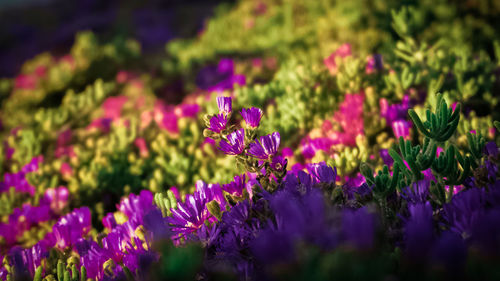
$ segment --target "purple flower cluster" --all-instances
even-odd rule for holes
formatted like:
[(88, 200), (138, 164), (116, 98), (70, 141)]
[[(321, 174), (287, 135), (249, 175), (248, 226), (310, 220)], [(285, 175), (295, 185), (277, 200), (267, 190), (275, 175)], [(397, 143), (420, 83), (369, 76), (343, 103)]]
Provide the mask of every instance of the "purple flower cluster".
[(219, 184), (208, 184), (202, 181), (198, 181), (196, 184), (196, 190), (193, 195), (189, 194), (186, 197), (185, 202), (179, 202), (177, 205), (177, 209), (171, 209), (172, 213), (172, 217), (169, 217), (167, 220), (172, 226), (171, 230), (173, 234), (172, 239), (178, 243), (182, 243), (181, 239), (192, 240), (195, 233), (204, 225), (205, 221), (212, 222), (217, 220), (209, 211), (207, 207), (208, 202), (215, 200), (223, 210), (226, 206), (226, 202), (223, 196), (222, 190)]
[(242, 109), (241, 114), (246, 123), (247, 127), (253, 129), (257, 128), (259, 126), (261, 118), (262, 118), (263, 114), (262, 109), (253, 107), (248, 109), (244, 108)]
[[(101, 280), (105, 277), (112, 278), (117, 278), (124, 277), (123, 266), (125, 266), (133, 273), (140, 268), (140, 259), (147, 258), (152, 261), (159, 258), (152, 250), (150, 246), (150, 242), (147, 235), (144, 235), (145, 241), (141, 240), (140, 231), (142, 225), (144, 225), (144, 219), (152, 212), (157, 211), (153, 204), (153, 197), (151, 192), (144, 190), (138, 195), (132, 194), (127, 198), (122, 199), (117, 208), (121, 213), (127, 216), (128, 220), (122, 224), (117, 224), (111, 212), (103, 219), (103, 223), (110, 232), (102, 240), (102, 247), (92, 240), (79, 239), (75, 246), (80, 256), (81, 264), (85, 266), (87, 270), (88, 277)], [(109, 263), (110, 259), (114, 262)]]
[(392, 127), (394, 134), (397, 139), (401, 136), (406, 139), (409, 135), (409, 130), (411, 126), (411, 122), (407, 120), (407, 112), (410, 107), (410, 98), (406, 94), (400, 104), (395, 104), (389, 105), (387, 100), (383, 98), (380, 101), (380, 111), (381, 117), (385, 118), (387, 123)]
[(3, 243), (9, 246), (17, 244), (20, 237), (22, 237), (23, 233), (42, 222), (57, 218), (61, 210), (67, 205), (68, 195), (68, 190), (64, 187), (60, 187), (56, 188), (51, 188), (47, 189), (38, 206), (33, 206), (29, 204), (25, 204), (20, 208), (15, 208), (8, 218), (7, 222), (3, 223), (0, 223), (0, 234), (4, 239)]
[(18, 172), (16, 173), (5, 173), (3, 182), (0, 182), (0, 193), (8, 191), (11, 187), (15, 188), (16, 192), (23, 193), (28, 193), (33, 197), (35, 192), (35, 187), (33, 186), (27, 181), (26, 176), (29, 172), (30, 173), (37, 171), (39, 167), (39, 165), (43, 160), (43, 156), (35, 157)]
[(248, 151), (248, 155), (252, 156), (258, 159), (264, 160), (268, 160), (270, 157), (275, 155), (278, 151), (280, 143), (280, 136), (279, 132), (274, 132), (274, 133), (260, 137), (258, 141), (251, 143)]
[(231, 155), (238, 155), (244, 152), (245, 145), (244, 141), (245, 137), (245, 133), (243, 128), (242, 128), (233, 132), (227, 136), (227, 141), (225, 140), (221, 140), (219, 148), (222, 151), (226, 154)]
[(48, 233), (45, 237), (29, 249), (23, 249), (20, 247), (14, 247), (10, 249), (8, 256), (10, 260), (10, 264), (14, 266), (15, 270), (20, 272), (21, 276), (29, 273), (30, 276), (33, 276), (35, 270), (41, 263), (42, 259), (48, 257), (50, 248), (56, 247), (62, 250), (75, 245), (82, 237), (86, 236), (91, 227), (90, 209), (86, 207), (82, 207), (60, 218), (53, 228), (52, 232)]
[[(347, 208), (339, 213), (336, 209), (327, 204), (327, 200), (321, 191), (321, 186), (334, 184), (336, 177), (336, 171), (324, 163), (319, 163), (310, 166), (310, 173), (300, 171), (296, 174), (288, 174), (279, 189), (271, 194), (261, 189), (261, 195), (252, 200), (246, 200), (238, 203), (228, 211), (223, 213), (222, 218), (213, 228), (199, 236), (200, 240), (206, 244), (209, 264), (229, 265), (237, 271), (242, 279), (258, 279), (265, 278), (262, 268), (271, 267), (276, 263), (291, 262), (297, 259), (296, 245), (305, 243), (318, 246), (325, 250), (332, 250), (341, 244), (366, 249), (374, 245), (377, 222), (376, 217), (365, 208), (355, 210)], [(240, 181), (239, 186), (244, 186)], [(241, 181), (241, 177), (235, 180)]]
[(225, 90), (232, 90), (235, 84), (242, 86), (246, 84), (246, 79), (244, 75), (235, 74), (234, 65), (234, 61), (231, 59), (221, 59), (217, 66), (209, 66), (201, 70), (198, 74), (196, 81), (197, 85), (202, 89), (206, 90), (210, 92), (221, 92)]

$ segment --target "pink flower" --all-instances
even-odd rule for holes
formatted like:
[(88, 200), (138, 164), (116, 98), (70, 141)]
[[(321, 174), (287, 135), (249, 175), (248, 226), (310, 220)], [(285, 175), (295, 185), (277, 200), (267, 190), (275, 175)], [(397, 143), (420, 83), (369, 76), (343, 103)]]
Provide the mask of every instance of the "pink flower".
[(153, 120), (153, 112), (149, 111), (143, 111), (141, 114), (141, 119), (140, 128), (143, 129), (144, 129), (150, 125)]
[(163, 119), (160, 125), (161, 128), (165, 129), (171, 133), (175, 134), (179, 134), (178, 120), (177, 116), (174, 113), (170, 112), (165, 112), (163, 115)]
[(68, 163), (64, 162), (61, 165), (60, 171), (61, 175), (65, 178), (69, 178), (69, 177), (73, 176), (73, 170), (71, 166)]
[(116, 76), (116, 82), (119, 83), (125, 83), (135, 78), (137, 76), (132, 73), (132, 72), (122, 70), (118, 72)]
[(176, 107), (174, 111), (176, 115), (176, 116), (181, 117), (195, 118), (198, 116), (197, 115), (201, 109), (199, 105), (197, 104), (181, 104)]
[(177, 188), (178, 187), (173, 186), (168, 190), (172, 191), (172, 192), (177, 200), (180, 200), (181, 199), (180, 194)]
[(142, 157), (147, 157), (149, 154), (149, 152), (145, 139), (141, 137), (142, 138), (137, 138), (134, 142), (134, 143), (139, 150)]
[(292, 157), (294, 154), (293, 150), (289, 147), (286, 147), (282, 149), (282, 156), (285, 157)]
[(41, 78), (45, 76), (47, 72), (47, 67), (42, 65), (40, 66), (39, 66), (35, 69), (34, 73), (37, 78)]
[(68, 205), (68, 201), (69, 193), (66, 187), (62, 187), (54, 188), (49, 188), (45, 191), (43, 201), (48, 203), (49, 206), (50, 204), (50, 208), (54, 213), (59, 213)]
[(29, 74), (19, 74), (15, 79), (14, 89), (34, 90), (36, 88), (37, 82), (37, 78), (35, 75)]
[(409, 130), (411, 126), (411, 123), (407, 121), (403, 120), (396, 120), (398, 121), (393, 121), (391, 125), (395, 136), (398, 140), (401, 136), (402, 137), (406, 139), (409, 138), (410, 134)]
[(105, 100), (102, 105), (102, 107), (104, 110), (104, 118), (107, 118), (116, 119), (120, 118), (122, 109), (125, 103), (127, 102), (128, 98), (127, 96), (118, 96), (116, 97), (110, 97)]
[(66, 56), (62, 56), (59, 60), (61, 63), (65, 63), (65, 64), (69, 65), (69, 66), (72, 71), (75, 70), (76, 66), (74, 58), (70, 55), (64, 55)]
[(342, 59), (352, 55), (351, 49), (351, 45), (346, 43), (342, 45), (334, 52), (331, 55), (324, 59), (324, 63), (327, 68), (332, 75), (334, 75), (337, 73), (338, 67), (337, 63), (339, 59)]
[(72, 137), (72, 133), (71, 129), (67, 129), (59, 134), (57, 138), (57, 146), (60, 147), (68, 145), (70, 142)]

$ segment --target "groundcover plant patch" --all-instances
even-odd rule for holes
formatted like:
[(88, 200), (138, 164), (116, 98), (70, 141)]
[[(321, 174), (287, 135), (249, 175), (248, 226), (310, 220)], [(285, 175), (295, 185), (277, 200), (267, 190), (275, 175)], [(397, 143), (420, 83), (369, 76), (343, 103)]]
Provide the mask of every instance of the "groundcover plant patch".
[[(428, 1), (356, 0), (350, 1), (244, 0), (217, 5), (196, 35), (175, 37), (166, 43), (160, 54), (153, 55), (134, 38), (97, 34), (86, 29), (76, 33), (72, 46), (60, 52), (43, 52), (26, 61), (15, 76), (0, 78), (0, 263), (0, 280), (68, 281), (115, 280), (500, 280), (500, 50), (500, 1)], [(187, 16), (183, 21), (201, 21)]]

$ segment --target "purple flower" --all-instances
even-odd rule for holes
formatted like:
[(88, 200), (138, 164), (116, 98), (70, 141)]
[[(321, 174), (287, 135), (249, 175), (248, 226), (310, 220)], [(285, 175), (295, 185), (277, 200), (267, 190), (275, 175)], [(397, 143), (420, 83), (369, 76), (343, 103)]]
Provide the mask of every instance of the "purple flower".
[(500, 252), (500, 209), (498, 205), (493, 209), (487, 211), (475, 220), (472, 229), (471, 242), (478, 247), (485, 256), (498, 257)]
[(119, 234), (119, 230), (120, 229), (116, 228), (112, 231), (105, 237), (102, 240), (103, 249), (107, 250), (108, 254), (106, 255), (118, 263), (121, 263), (123, 258), (127, 243), (128, 242), (120, 232)]
[(392, 166), (394, 161), (390, 155), (389, 154), (387, 149), (380, 149), (379, 153), (385, 165), (388, 165), (386, 166), (390, 167)]
[(484, 149), (486, 154), (490, 156), (496, 157), (499, 153), (498, 147), (494, 141), (491, 141), (486, 144)]
[(148, 190), (142, 190), (139, 195), (131, 194), (126, 198), (122, 199), (120, 203), (117, 208), (129, 218), (135, 217), (139, 219), (139, 224), (142, 224), (142, 217), (149, 211), (154, 208), (153, 203), (153, 197), (152, 193)]
[(257, 260), (263, 264), (271, 264), (285, 261), (289, 261), (295, 257), (293, 242), (288, 234), (288, 233), (276, 231), (270, 229), (262, 231), (257, 238), (252, 241), (250, 245), (250, 250)]
[(140, 275), (144, 274), (144, 273), (149, 267), (152, 263), (158, 261), (159, 257), (157, 253), (153, 252), (147, 243), (145, 243), (147, 247), (142, 246), (145, 244), (139, 238), (135, 238), (133, 242), (137, 246), (133, 247), (131, 243), (127, 249), (127, 252), (123, 258), (123, 263), (132, 273), (136, 273)]
[(209, 122), (210, 122), (210, 126), (208, 129), (216, 133), (221, 133), (225, 128), (226, 130), (227, 122), (228, 122), (227, 117), (225, 114), (219, 114), (212, 116)]
[(202, 181), (198, 181), (196, 184), (196, 192), (192, 195), (187, 195), (185, 202), (179, 202), (176, 209), (171, 208), (172, 216), (166, 219), (172, 226), (171, 230), (174, 235), (172, 239), (177, 241), (181, 238), (186, 238), (199, 229), (204, 223), (207, 220), (215, 221), (216, 220), (210, 213), (206, 207), (206, 204), (215, 199), (219, 203), (222, 210), (225, 209), (225, 200), (222, 194), (222, 190), (219, 185), (207, 184)]
[(103, 217), (102, 222), (103, 226), (109, 230), (111, 230), (117, 226), (117, 223), (113, 213), (108, 213), (107, 215)]
[(311, 164), (307, 167), (309, 172), (314, 178), (316, 182), (323, 183), (332, 184), (330, 183), (335, 183), (337, 176), (337, 172), (336, 168), (333, 169), (329, 166), (323, 161), (323, 162)]
[(232, 111), (232, 99), (233, 98), (229, 97), (220, 96), (216, 98), (216, 99), (220, 114), (229, 115)]
[(226, 154), (231, 155), (238, 155), (242, 153), (245, 147), (244, 141), (245, 135), (244, 129), (242, 128), (233, 132), (227, 136), (229, 143), (225, 140), (221, 140), (219, 148), (222, 151)]
[(287, 164), (288, 160), (285, 158), (279, 155), (277, 155), (272, 158), (271, 167), (273, 169), (276, 171), (281, 172), (284, 170)]
[(368, 250), (372, 248), (374, 243), (375, 237), (375, 217), (367, 211), (366, 206), (356, 210), (346, 209), (343, 211), (342, 226), (342, 230), (344, 238), (347, 242), (347, 243), (352, 245), (359, 250)]
[(388, 124), (398, 120), (404, 120), (408, 117), (407, 112), (410, 107), (410, 99), (408, 95), (405, 95), (402, 100), (400, 104), (395, 104), (389, 105), (387, 100), (384, 98), (380, 99), (380, 108), (381, 116), (385, 118)]
[(11, 256), (12, 264), (17, 272), (29, 273), (30, 276), (33, 276), (35, 271), (37, 267), (41, 265), (42, 259), (47, 258), (49, 253), (46, 248), (43, 244), (39, 242), (32, 247), (27, 249), (22, 249), (18, 247), (12, 248), (9, 254)]
[(250, 128), (254, 128), (254, 129), (258, 127), (263, 114), (262, 110), (259, 108), (253, 107), (248, 109), (244, 108), (242, 109), (241, 114), (246, 123)]
[(467, 257), (467, 249), (462, 238), (455, 233), (447, 231), (447, 232), (442, 233), (441, 237), (437, 240), (432, 250), (432, 259), (434, 264), (443, 265), (450, 275), (459, 274), (463, 271), (463, 267)]
[(78, 243), (77, 249), (79, 249), (78, 253), (79, 251), (81, 265), (85, 266), (87, 273), (87, 277), (97, 279), (102, 280), (104, 276), (103, 267), (106, 261), (108, 261), (111, 257), (108, 256), (109, 252), (102, 248), (94, 241), (89, 241), (81, 239)]
[(443, 206), (443, 218), (451, 230), (462, 236), (463, 238), (467, 238), (471, 235), (475, 221), (483, 214), (486, 200), (486, 194), (484, 190), (485, 189), (474, 188), (460, 192), (454, 196), (450, 202)]
[(223, 190), (230, 194), (234, 196), (238, 196), (239, 197), (243, 195), (243, 191), (245, 187), (245, 184), (246, 178), (245, 174), (241, 174), (243, 175), (239, 175), (235, 176), (233, 181), (228, 184), (226, 184), (222, 185), (222, 190)]
[(161, 211), (157, 209), (152, 209), (144, 216), (143, 220), (145, 229), (152, 233), (152, 237), (155, 241), (160, 239), (167, 238), (171, 236), (170, 229), (166, 221), (163, 217)]
[(260, 137), (259, 140), (251, 144), (247, 154), (249, 155), (262, 160), (268, 160), (270, 156), (274, 156), (277, 152), (280, 144), (280, 136), (279, 132), (274, 132), (274, 133)]
[(231, 59), (221, 59), (217, 66), (212, 65), (204, 68), (200, 71), (196, 79), (196, 84), (201, 88), (210, 92), (214, 91), (221, 92), (227, 89), (233, 89), (234, 84), (245, 85), (246, 80), (244, 75), (238, 75), (234, 73), (234, 61)]
[(406, 248), (406, 252), (409, 257), (413, 259), (421, 260), (427, 257), (428, 251), (431, 249), (433, 241), (433, 227), (432, 208), (429, 202), (424, 203), (412, 204), (409, 207), (410, 217), (405, 221), (404, 234), (404, 240)]
[(17, 192), (24, 193), (24, 192), (28, 193), (32, 196), (34, 196), (36, 188), (29, 183), (26, 178), (26, 174), (34, 172), (38, 170), (39, 163), (43, 161), (43, 156), (35, 157), (18, 172), (16, 173), (5, 173), (3, 182), (0, 182), (0, 192), (5, 192), (9, 190), (9, 188), (14, 187)]
[(91, 218), (90, 209), (87, 207), (81, 207), (83, 208), (76, 209), (72, 212), (59, 219), (59, 220), (53, 227), (52, 236), (54, 240), (55, 245), (61, 249), (65, 249), (69, 246), (74, 244), (83, 236), (87, 234), (90, 229), (91, 225)]
[(412, 184), (412, 185), (402, 189), (401, 196), (409, 203), (415, 204), (418, 203), (425, 203), (427, 200), (429, 193), (429, 191), (430, 181), (425, 179)]

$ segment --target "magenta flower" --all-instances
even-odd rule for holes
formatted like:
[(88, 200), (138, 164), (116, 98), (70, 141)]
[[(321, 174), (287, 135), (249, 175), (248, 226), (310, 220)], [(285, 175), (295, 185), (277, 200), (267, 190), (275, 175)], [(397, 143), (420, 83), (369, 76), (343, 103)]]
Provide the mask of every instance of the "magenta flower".
[(252, 128), (256, 128), (258, 127), (263, 114), (262, 110), (259, 108), (254, 107), (247, 109), (243, 108), (241, 112), (241, 114), (247, 125), (248, 126)]
[(233, 98), (229, 97), (220, 96), (216, 98), (218, 107), (219, 109), (219, 113), (227, 115), (231, 113), (232, 111), (232, 99)]
[(231, 155), (238, 155), (242, 153), (245, 147), (244, 140), (245, 136), (244, 129), (242, 128), (240, 129), (235, 131), (227, 136), (229, 143), (225, 140), (221, 140), (219, 148), (222, 151), (226, 154)]
[(163, 128), (171, 133), (175, 134), (179, 133), (178, 120), (177, 116), (172, 112), (163, 112), (163, 117), (161, 122), (160, 127)]
[(72, 176), (73, 174), (73, 170), (71, 166), (68, 163), (64, 162), (61, 165), (60, 171), (61, 175), (65, 178), (68, 178)]
[(102, 105), (102, 107), (104, 111), (104, 116), (102, 117), (106, 118), (115, 119), (120, 118), (122, 110), (123, 107), (128, 100), (128, 96), (117, 96), (115, 97), (110, 97), (105, 100)]
[(105, 228), (106, 228), (110, 230), (114, 229), (117, 225), (117, 223), (113, 213), (108, 213), (104, 218), (103, 216), (102, 223)]
[(396, 138), (399, 139), (399, 137), (402, 137), (406, 139), (410, 136), (410, 134), (409, 130), (411, 126), (411, 123), (407, 121), (403, 120), (398, 120), (393, 122), (392, 122), (391, 126), (392, 126), (393, 131)]
[(249, 155), (262, 160), (268, 160), (270, 156), (274, 156), (277, 152), (280, 144), (280, 136), (279, 132), (274, 132), (274, 133), (260, 137), (259, 140), (251, 144), (247, 154)]
[(201, 108), (200, 107), (198, 104), (182, 104), (178, 106), (177, 106), (175, 110), (176, 115), (179, 117), (185, 117), (192, 118), (196, 118)]

